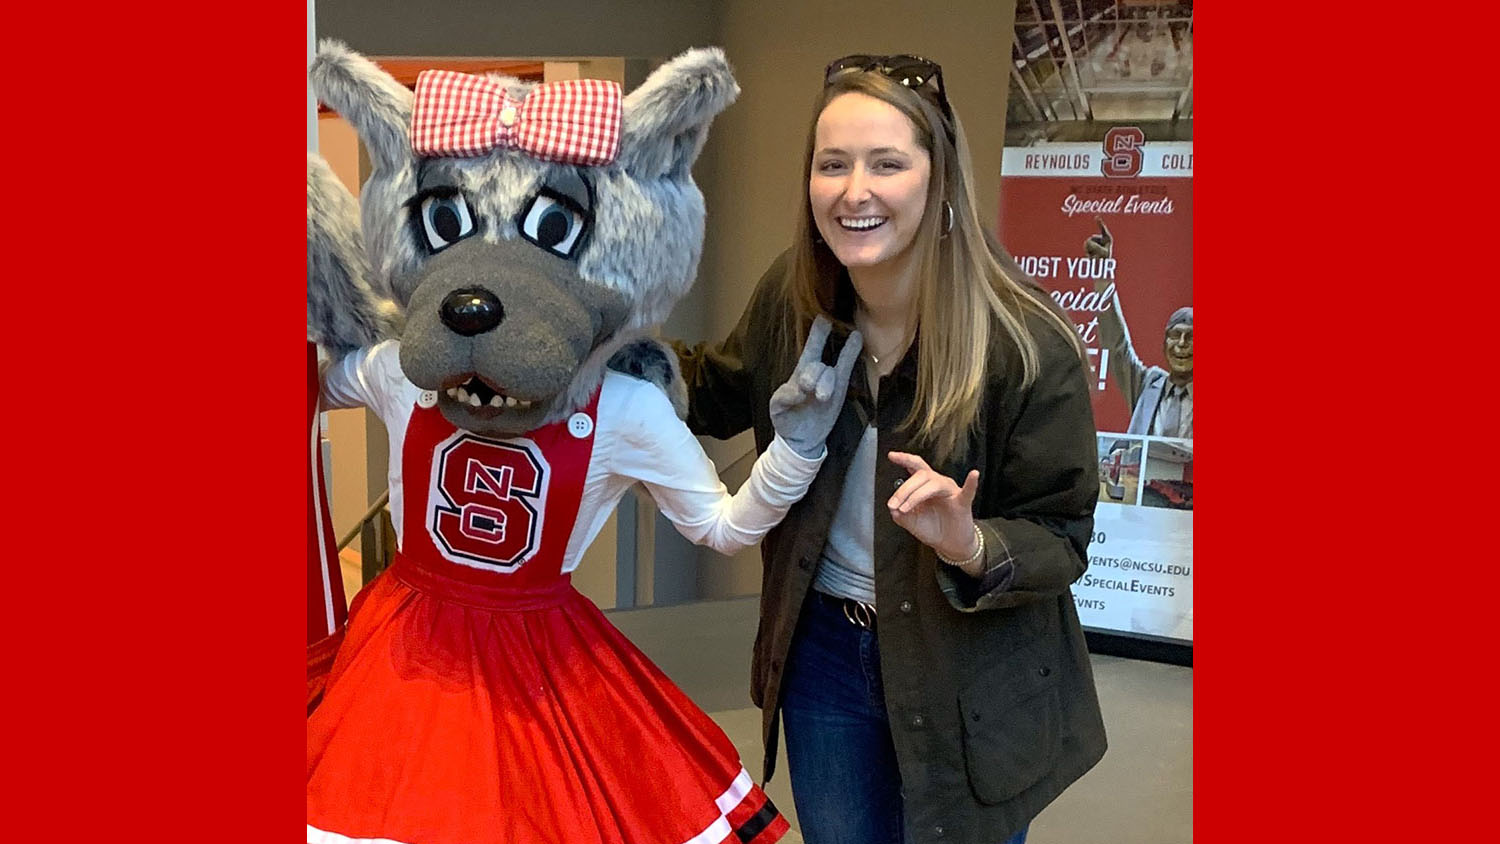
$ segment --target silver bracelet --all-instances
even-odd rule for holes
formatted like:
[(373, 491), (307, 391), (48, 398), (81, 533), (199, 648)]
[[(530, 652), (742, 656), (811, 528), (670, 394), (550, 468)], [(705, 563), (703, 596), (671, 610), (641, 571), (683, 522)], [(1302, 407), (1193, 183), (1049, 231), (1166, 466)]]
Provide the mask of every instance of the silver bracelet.
[(966, 566), (971, 565), (977, 561), (983, 556), (985, 548), (985, 543), (983, 534), (976, 523), (974, 525), (974, 531), (977, 543), (977, 547), (975, 551), (968, 559), (960, 561), (949, 559), (940, 552), (934, 550), (939, 559), (950, 565), (962, 568)]

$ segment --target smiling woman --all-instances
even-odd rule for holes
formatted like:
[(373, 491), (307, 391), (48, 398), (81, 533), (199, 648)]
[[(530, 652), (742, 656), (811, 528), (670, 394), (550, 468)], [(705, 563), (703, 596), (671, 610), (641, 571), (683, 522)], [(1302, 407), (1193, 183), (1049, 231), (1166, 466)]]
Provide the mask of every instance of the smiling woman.
[(924, 213), (930, 170), (930, 158), (917, 139), (913, 125), (893, 106), (865, 94), (851, 93), (833, 100), (818, 119), (816, 147), (809, 184), (809, 202), (819, 231), (841, 264), (863, 274), (894, 271), (908, 252)]
[(781, 722), (798, 818), (807, 844), (1023, 841), (1031, 818), (1102, 757), (1106, 739), (1070, 585), (1084, 573), (1098, 491), (1096, 441), (1081, 346), (1071, 323), (978, 220), (967, 142), (936, 63), (914, 56), (849, 56), (829, 64), (808, 135), (804, 165), (806, 193), (792, 247), (765, 273), (734, 333), (716, 346), (676, 347), (691, 397), (690, 422), (696, 432), (726, 439), (753, 425), (759, 450), (773, 440), (765, 400), (797, 363), (796, 345), (814, 319), (829, 318), (838, 332), (828, 354), (857, 328), (865, 348), (827, 445), (829, 454), (807, 496), (761, 544), (765, 570), (752, 672), (752, 698), (762, 708), (768, 779)]

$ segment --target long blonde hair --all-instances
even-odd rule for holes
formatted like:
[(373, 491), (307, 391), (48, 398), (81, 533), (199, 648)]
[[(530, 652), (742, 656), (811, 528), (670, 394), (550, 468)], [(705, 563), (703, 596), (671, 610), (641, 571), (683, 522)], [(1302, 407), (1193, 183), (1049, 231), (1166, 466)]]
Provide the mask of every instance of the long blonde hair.
[[(917, 93), (877, 72), (851, 72), (836, 77), (818, 96), (808, 137), (803, 185), (810, 179), (817, 121), (827, 104), (844, 93), (859, 93), (884, 101), (899, 110), (915, 127), (917, 140), (930, 156), (930, 175), (924, 214), (912, 243), (918, 274), (918, 374), (915, 401), (900, 427), (914, 431), (914, 441), (930, 446), (939, 462), (955, 456), (977, 423), (994, 317), (1002, 339), (1018, 354), (1025, 388), (1035, 381), (1040, 368), (1039, 346), (1025, 323), (1029, 312), (1066, 337), (1081, 359), (1085, 355), (1074, 326), (1006, 252), (981, 223), (975, 203), (971, 161), (964, 132), (955, 113), (950, 135), (940, 111)], [(834, 320), (834, 297), (843, 267), (818, 235), (805, 187), (786, 279), (801, 337), (819, 312)], [(945, 201), (952, 207), (952, 225), (949, 229)]]

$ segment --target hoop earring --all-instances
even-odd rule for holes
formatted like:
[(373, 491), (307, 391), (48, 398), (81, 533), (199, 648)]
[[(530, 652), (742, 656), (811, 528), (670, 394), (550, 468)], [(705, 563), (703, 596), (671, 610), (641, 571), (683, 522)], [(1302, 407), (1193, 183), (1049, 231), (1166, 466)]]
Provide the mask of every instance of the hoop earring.
[(946, 226), (943, 233), (940, 238), (945, 238), (951, 233), (954, 223), (954, 213), (951, 204), (945, 199), (943, 203), (946, 216)]

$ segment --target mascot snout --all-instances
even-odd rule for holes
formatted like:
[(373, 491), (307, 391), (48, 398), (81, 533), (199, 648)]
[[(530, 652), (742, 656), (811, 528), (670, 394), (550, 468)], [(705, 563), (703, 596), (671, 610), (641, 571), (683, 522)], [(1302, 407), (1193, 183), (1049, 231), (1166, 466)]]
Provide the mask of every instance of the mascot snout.
[(537, 427), (566, 392), (585, 359), (624, 322), (626, 310), (623, 299), (579, 278), (574, 263), (545, 255), (525, 242), (490, 243), (476, 239), (446, 249), (427, 263), (412, 295), (400, 350), (402, 369), (416, 386), (437, 392), (440, 410), (457, 426), (489, 435), (513, 435)]

